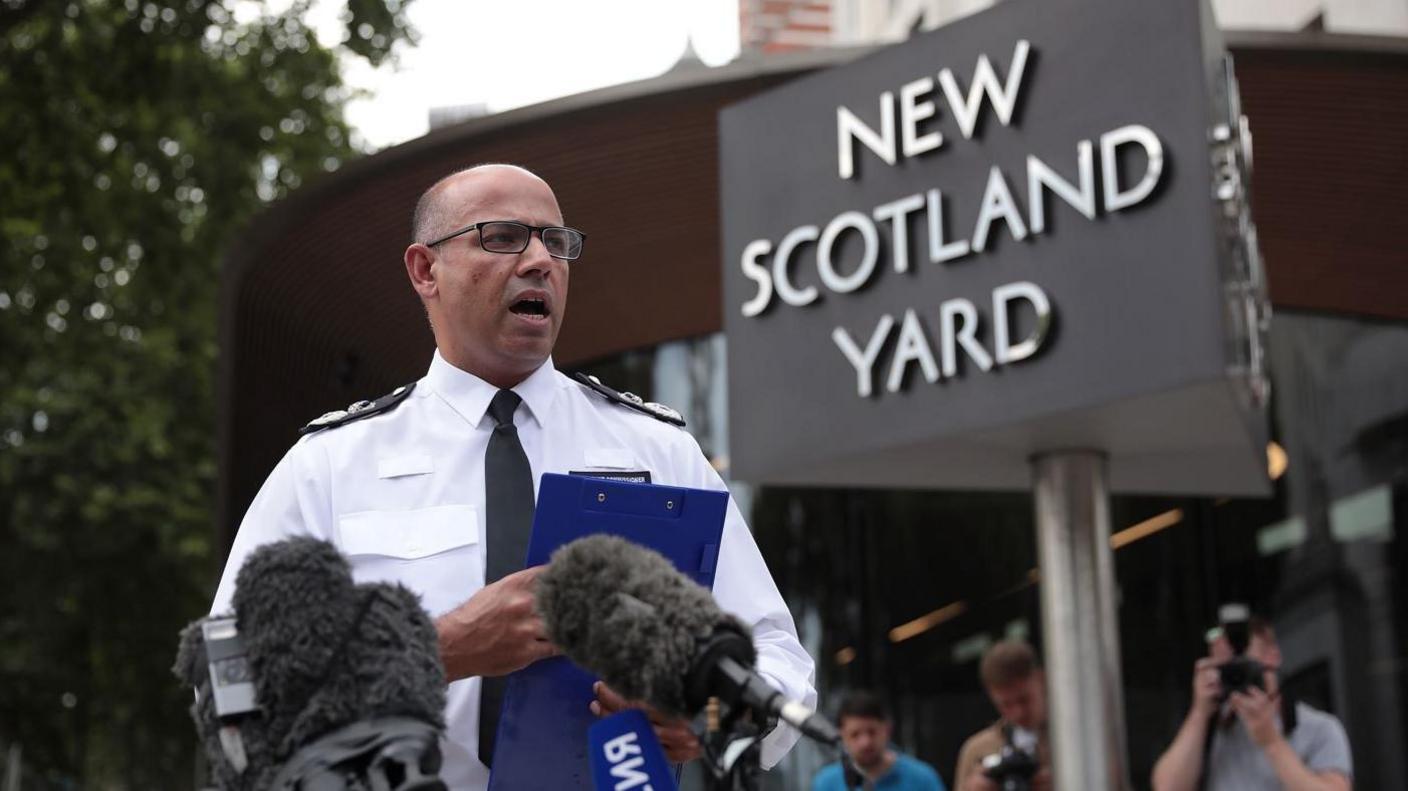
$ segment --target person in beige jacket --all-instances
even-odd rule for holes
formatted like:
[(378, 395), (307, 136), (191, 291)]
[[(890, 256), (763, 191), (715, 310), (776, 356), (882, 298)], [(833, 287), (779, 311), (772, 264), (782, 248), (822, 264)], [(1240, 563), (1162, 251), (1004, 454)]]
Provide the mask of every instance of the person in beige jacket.
[(1010, 745), (1035, 757), (1039, 768), (1030, 780), (1033, 791), (1052, 791), (1051, 760), (1047, 734), (1047, 704), (1044, 674), (1031, 647), (1023, 641), (1006, 640), (993, 645), (984, 655), (980, 664), (980, 679), (999, 716), (999, 720), (970, 737), (959, 751), (954, 786), (956, 791), (998, 791), (999, 785), (984, 772), (983, 759), (1000, 753), (1005, 745)]

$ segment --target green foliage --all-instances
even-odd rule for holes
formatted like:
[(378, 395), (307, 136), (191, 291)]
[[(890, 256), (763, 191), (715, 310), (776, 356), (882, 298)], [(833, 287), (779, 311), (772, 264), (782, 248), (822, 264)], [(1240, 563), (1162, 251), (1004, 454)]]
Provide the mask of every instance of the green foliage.
[(355, 0), (347, 5), (343, 43), (323, 46), (306, 20), (310, 0), (270, 3), (205, 0), (0, 0), (0, 227), (0, 746), (21, 742), (26, 764), (62, 787), (191, 788), (195, 739), (185, 712), (190, 699), (169, 674), (179, 628), (205, 611), (213, 582), (214, 384), (219, 266), (227, 248), (255, 212), (355, 155), (342, 114), (348, 91), (339, 82), (338, 59), (344, 53), (379, 63), (410, 36), (403, 0)]

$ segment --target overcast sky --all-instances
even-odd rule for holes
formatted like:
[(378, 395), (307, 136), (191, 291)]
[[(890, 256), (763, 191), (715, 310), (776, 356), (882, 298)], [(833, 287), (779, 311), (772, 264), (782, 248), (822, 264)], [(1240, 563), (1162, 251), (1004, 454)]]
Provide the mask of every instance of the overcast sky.
[[(417, 137), (427, 132), (430, 107), (483, 103), (492, 111), (500, 111), (610, 85), (657, 76), (675, 65), (691, 36), (696, 52), (707, 65), (720, 65), (734, 59), (738, 50), (738, 0), (511, 0), (413, 0), (409, 17), (420, 32), (420, 44), (402, 52), (399, 68), (373, 70), (358, 61), (345, 72), (350, 84), (373, 91), (373, 97), (352, 103), (347, 118), (367, 143), (378, 149)], [(335, 3), (325, 3), (317, 12), (335, 23)]]

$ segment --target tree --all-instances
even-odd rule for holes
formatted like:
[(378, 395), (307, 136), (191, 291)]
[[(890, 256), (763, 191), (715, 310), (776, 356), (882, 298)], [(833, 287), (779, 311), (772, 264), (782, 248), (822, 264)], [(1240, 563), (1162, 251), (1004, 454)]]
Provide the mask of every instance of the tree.
[(214, 376), (218, 272), (226, 247), (257, 211), (356, 155), (342, 111), (349, 94), (339, 80), (339, 58), (361, 57), (378, 64), (411, 38), (403, 0), (351, 0), (343, 15), (344, 40), (325, 47), (306, 20), (312, 0), (266, 4), (228, 0), (0, 0), (0, 151), (0, 421), (0, 746), (20, 741), (27, 764), (61, 787), (190, 788), (195, 741), (186, 710), (190, 699), (169, 674), (179, 628), (208, 607), (214, 562)]

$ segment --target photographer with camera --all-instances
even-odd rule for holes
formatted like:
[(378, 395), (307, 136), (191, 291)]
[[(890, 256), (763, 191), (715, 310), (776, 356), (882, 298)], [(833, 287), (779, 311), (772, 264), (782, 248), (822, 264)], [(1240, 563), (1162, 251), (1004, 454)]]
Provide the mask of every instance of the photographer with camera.
[(858, 691), (850, 694), (843, 701), (837, 713), (837, 724), (848, 760), (825, 765), (813, 779), (812, 791), (853, 791), (858, 788), (867, 791), (945, 791), (945, 786), (933, 768), (927, 764), (893, 749), (890, 742), (893, 724), (882, 701), (870, 692)]
[(1270, 623), (1250, 615), (1243, 605), (1229, 605), (1221, 609), (1221, 627), (1209, 633), (1209, 655), (1196, 661), (1192, 684), (1193, 698), (1191, 708), (1175, 739), (1155, 765), (1152, 780), (1155, 791), (1248, 791), (1284, 789), (1291, 791), (1349, 791), (1352, 787), (1352, 760), (1343, 725), (1334, 716), (1282, 696), (1277, 673), (1281, 664), (1280, 650)]
[(961, 791), (1052, 791), (1051, 766), (1047, 735), (1045, 677), (1031, 646), (1016, 640), (1004, 640), (989, 648), (980, 662), (980, 677), (989, 697), (1000, 716), (1000, 720), (970, 737), (961, 748), (955, 773), (955, 789)]

